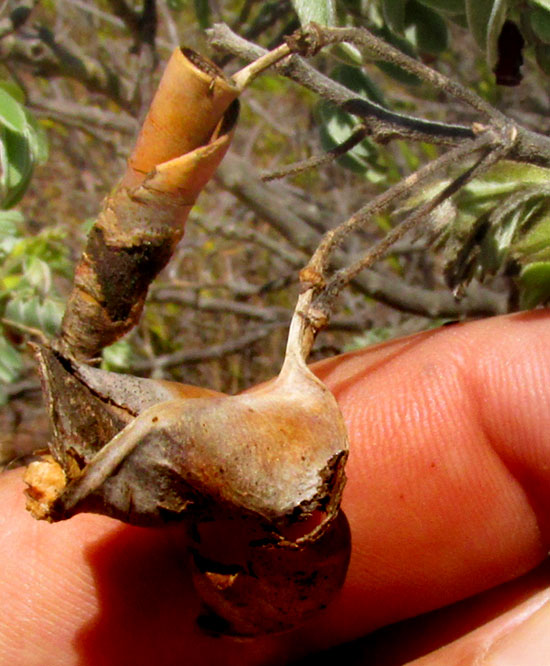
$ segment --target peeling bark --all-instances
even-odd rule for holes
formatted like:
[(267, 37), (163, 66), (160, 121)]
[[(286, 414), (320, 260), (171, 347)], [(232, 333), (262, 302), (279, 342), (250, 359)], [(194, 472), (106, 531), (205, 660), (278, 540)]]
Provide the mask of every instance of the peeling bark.
[(126, 334), (139, 320), (149, 285), (167, 263), (183, 235), (187, 216), (201, 190), (211, 177), (228, 149), (238, 114), (238, 91), (215, 66), (189, 50), (177, 49), (169, 61), (128, 163), (128, 169), (121, 182), (107, 199), (90, 233), (86, 247), (75, 272), (74, 286), (68, 302), (57, 347), (64, 355), (83, 360), (91, 360), (98, 356), (103, 348)]

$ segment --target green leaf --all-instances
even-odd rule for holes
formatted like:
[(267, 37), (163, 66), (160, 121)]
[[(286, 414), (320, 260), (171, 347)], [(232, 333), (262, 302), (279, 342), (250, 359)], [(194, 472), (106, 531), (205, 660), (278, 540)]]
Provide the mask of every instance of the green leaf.
[(28, 140), (30, 149), (37, 164), (42, 164), (47, 161), (49, 154), (49, 148), (47, 136), (45, 131), (41, 124), (37, 120), (26, 108), (25, 113), (27, 122), (27, 126), (25, 134)]
[(530, 0), (532, 5), (533, 4), (537, 5), (540, 7), (549, 11), (550, 11), (550, 0)]
[(195, 13), (200, 27), (204, 30), (210, 26), (210, 8), (208, 0), (194, 0)]
[[(421, 83), (419, 78), (392, 63), (384, 61), (376, 61), (376, 66), (382, 71), (396, 80), (406, 85), (417, 85)], [(416, 57), (410, 42), (397, 36), (385, 26), (380, 30), (376, 31), (377, 35), (411, 57)]]
[(545, 261), (550, 260), (550, 216), (546, 207), (542, 216), (520, 240), (514, 244), (513, 251), (515, 256), (520, 262), (525, 263), (532, 261)]
[(418, 2), (434, 10), (443, 14), (456, 15), (464, 14), (466, 10), (465, 4), (465, 0), (418, 0)]
[[(356, 123), (350, 115), (331, 105), (323, 102), (318, 107), (316, 113), (320, 119), (319, 129), (321, 144), (326, 151), (331, 150), (344, 141), (351, 135)], [(364, 140), (337, 160), (339, 164), (357, 173), (364, 174), (377, 154), (377, 149), (370, 141)]]
[(385, 23), (395, 34), (403, 35), (405, 24), (405, 11), (407, 3), (407, 0), (383, 0), (382, 5), (382, 11)]
[(386, 106), (386, 101), (381, 90), (365, 73), (362, 68), (346, 65), (340, 65), (331, 70), (329, 77), (355, 92), (360, 96), (371, 100), (382, 106)]
[(27, 137), (3, 127), (0, 132), (0, 165), (2, 172), (0, 179), (0, 193), (2, 197), (1, 207), (5, 209), (14, 206), (22, 197), (28, 185), (32, 174), (34, 163)]
[(535, 55), (537, 64), (543, 73), (550, 75), (550, 50), (546, 44), (540, 43), (535, 44)]
[(334, 0), (292, 0), (292, 4), (299, 18), (301, 25), (305, 25), (312, 21), (327, 26), (333, 26), (337, 24)]
[(24, 132), (27, 124), (26, 117), (22, 106), (5, 88), (0, 88), (0, 124), (13, 132), (20, 134)]
[(445, 22), (437, 13), (414, 0), (410, 0), (406, 7), (405, 22), (406, 26), (405, 35), (415, 46), (419, 51), (436, 55), (440, 53), (446, 49), (448, 45), (448, 34)]
[(539, 39), (546, 44), (550, 44), (550, 10), (546, 10), (541, 8), (533, 8), (530, 14), (530, 22), (532, 30)]
[(23, 221), (23, 216), (19, 211), (11, 210), (0, 210), (0, 261), (4, 260), (5, 256), (11, 253), (16, 244), (20, 242), (21, 238), (21, 233), (20, 228)]
[(114, 371), (119, 371), (126, 370), (129, 366), (133, 356), (131, 344), (126, 340), (120, 340), (111, 345), (103, 350), (101, 368), (105, 370)]
[(25, 259), (23, 272), (26, 283), (32, 287), (34, 291), (45, 295), (50, 291), (52, 284), (52, 276), (50, 267), (45, 261), (35, 256), (31, 256)]
[(488, 65), (492, 70), (498, 59), (498, 39), (508, 11), (508, 0), (466, 0), (466, 13), (468, 21), (468, 25), (476, 41), (485, 54)]
[(524, 309), (530, 309), (540, 304), (547, 303), (550, 299), (550, 262), (547, 261), (543, 262), (537, 262), (529, 264), (523, 268), (518, 279), (518, 283), (520, 290), (520, 307)]
[(36, 296), (29, 298), (22, 296), (17, 296), (6, 303), (5, 314), (5, 319), (22, 324), (28, 327), (40, 330), (50, 335), (55, 335), (60, 327), (64, 307), (62, 302), (49, 298), (44, 300)]
[(23, 105), (25, 101), (25, 95), (22, 89), (15, 83), (11, 81), (0, 81), (0, 88), (6, 92), (18, 102)]
[[(321, 143), (325, 150), (331, 150), (344, 141), (350, 136), (357, 124), (356, 118), (328, 103), (324, 102), (318, 105), (315, 112), (318, 118)], [(357, 93), (358, 97), (367, 98), (385, 107), (385, 100), (382, 93), (378, 87), (360, 68), (347, 65), (339, 65), (330, 72), (331, 78)], [(338, 159), (338, 163), (354, 172), (363, 174), (368, 170), (369, 178), (376, 178), (376, 173), (371, 169), (375, 164), (378, 153), (376, 146), (369, 140), (365, 139), (343, 156)]]

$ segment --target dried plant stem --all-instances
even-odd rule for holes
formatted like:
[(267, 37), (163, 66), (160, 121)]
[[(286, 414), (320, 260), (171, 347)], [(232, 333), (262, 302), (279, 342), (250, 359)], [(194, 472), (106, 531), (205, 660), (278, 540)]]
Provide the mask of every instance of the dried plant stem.
[[(504, 137), (501, 143), (491, 147), (494, 142), (494, 135), (489, 137), (481, 136), (478, 145), (474, 147), (475, 152), (483, 148), (489, 149), (474, 164), (456, 178), (439, 193), (431, 199), (419, 207), (381, 240), (360, 259), (348, 266), (337, 271), (323, 286), (320, 294), (313, 300), (313, 306), (328, 316), (338, 295), (360, 271), (371, 266), (385, 255), (394, 243), (399, 240), (421, 222), (442, 203), (460, 190), (463, 186), (474, 178), (478, 177), (504, 156), (512, 147), (515, 136), (514, 128)], [(326, 264), (328, 257), (321, 256), (320, 260)], [(340, 226), (345, 227), (347, 222)]]
[[(413, 140), (429, 141), (445, 145), (453, 145), (462, 140), (474, 138), (474, 133), (467, 127), (417, 118), (393, 111), (370, 100), (358, 98), (358, 94), (317, 71), (301, 58), (295, 55), (276, 64), (276, 69), (282, 74), (353, 114), (368, 120), (369, 130), (375, 140), (385, 141), (397, 137)], [(214, 47), (232, 53), (248, 60), (253, 60), (261, 57), (267, 53), (264, 49), (236, 34), (226, 24), (215, 24), (208, 32), (209, 40)], [(300, 52), (300, 47), (296, 45), (296, 52)]]
[(314, 325), (311, 316), (311, 306), (314, 294), (314, 290), (309, 288), (299, 296), (291, 321), (288, 336), (284, 362), (281, 372), (282, 374), (285, 368), (296, 366), (303, 367), (313, 345), (317, 329)]
[(291, 49), (287, 44), (283, 44), (263, 55), (233, 75), (232, 80), (237, 89), (240, 91), (244, 90), (252, 81), (255, 78), (264, 71), (284, 58), (291, 54)]
[(362, 50), (366, 57), (389, 62), (402, 68), (475, 109), (489, 118), (496, 124), (504, 125), (509, 122), (507, 117), (471, 90), (426, 65), (419, 60), (414, 59), (378, 37), (365, 28), (337, 28), (321, 26), (317, 24), (310, 24), (302, 29), (302, 40), (309, 42), (309, 48), (315, 52), (328, 45), (342, 42), (350, 43)]
[[(487, 132), (481, 135), (476, 139), (458, 146), (430, 162), (399, 182), (367, 204), (346, 221), (327, 233), (312, 256), (304, 272), (308, 279), (324, 281), (324, 274), (331, 256), (347, 235), (366, 224), (373, 216), (380, 213), (397, 200), (422, 184), (437, 173), (482, 149), (487, 147), (496, 141), (492, 133)], [(394, 229), (384, 240), (388, 239), (389, 247), (401, 237), (390, 237), (398, 231)]]
[(368, 134), (368, 128), (362, 123), (357, 126), (349, 137), (332, 149), (321, 155), (318, 155), (269, 172), (265, 172), (261, 174), (261, 180), (265, 182), (286, 177), (286, 176), (299, 174), (304, 171), (330, 162), (350, 151), (364, 139)]

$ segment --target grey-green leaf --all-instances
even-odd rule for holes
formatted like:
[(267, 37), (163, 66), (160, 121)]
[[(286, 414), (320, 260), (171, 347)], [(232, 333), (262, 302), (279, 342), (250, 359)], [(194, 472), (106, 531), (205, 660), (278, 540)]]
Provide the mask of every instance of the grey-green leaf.
[(508, 0), (466, 0), (466, 13), (468, 21), (468, 26), (480, 48), (485, 52), (487, 62), (492, 69), (498, 58), (498, 39), (508, 11)]
[(334, 0), (292, 0), (292, 4), (299, 18), (301, 24), (304, 25), (312, 21), (327, 26), (333, 26), (337, 24)]
[(23, 366), (21, 355), (1, 334), (0, 337), (0, 382), (10, 383), (18, 379)]

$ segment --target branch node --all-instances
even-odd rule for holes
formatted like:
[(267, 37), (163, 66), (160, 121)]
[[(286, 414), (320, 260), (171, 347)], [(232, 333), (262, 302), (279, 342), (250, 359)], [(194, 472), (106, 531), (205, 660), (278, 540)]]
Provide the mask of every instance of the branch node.
[(299, 29), (289, 36), (285, 38), (286, 43), (292, 52), (303, 56), (307, 58), (314, 56), (326, 45), (326, 40), (324, 39), (322, 26), (314, 22), (310, 22), (305, 26)]

